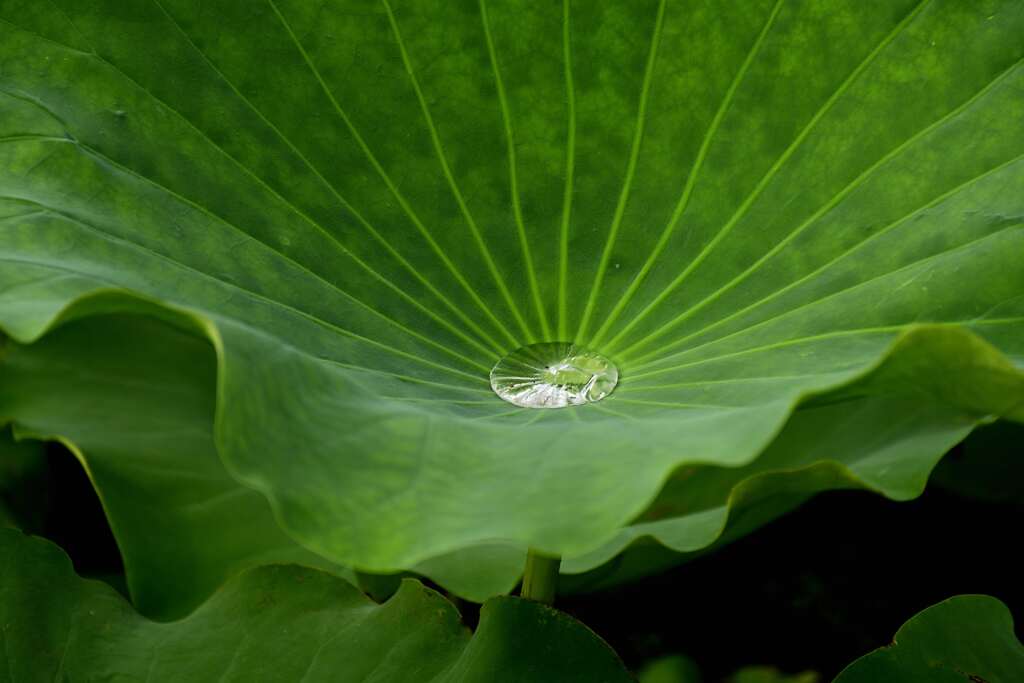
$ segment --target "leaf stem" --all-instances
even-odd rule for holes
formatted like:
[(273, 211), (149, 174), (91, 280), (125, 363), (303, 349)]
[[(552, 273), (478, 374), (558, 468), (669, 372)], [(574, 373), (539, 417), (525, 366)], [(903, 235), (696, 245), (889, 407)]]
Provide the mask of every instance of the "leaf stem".
[(521, 593), (521, 597), (550, 605), (554, 602), (561, 558), (542, 555), (530, 548), (527, 556)]

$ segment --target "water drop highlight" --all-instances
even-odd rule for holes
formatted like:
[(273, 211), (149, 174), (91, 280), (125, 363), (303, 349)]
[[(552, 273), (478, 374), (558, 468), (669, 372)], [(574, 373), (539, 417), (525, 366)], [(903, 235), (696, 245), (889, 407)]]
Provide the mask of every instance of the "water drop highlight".
[(491, 387), (500, 398), (517, 406), (528, 408), (559, 408), (596, 402), (610, 395), (618, 381), (618, 370), (611, 361), (597, 353), (580, 348), (570, 342), (545, 342), (522, 347), (504, 357), (495, 365), (490, 374)]

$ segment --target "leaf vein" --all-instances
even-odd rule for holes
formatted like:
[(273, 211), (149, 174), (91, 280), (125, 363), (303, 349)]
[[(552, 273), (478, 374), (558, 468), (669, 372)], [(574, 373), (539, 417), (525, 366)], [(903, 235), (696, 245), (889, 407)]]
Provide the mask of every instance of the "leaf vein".
[[(1024, 159), (1023, 154), (1015, 157), (971, 178), (885, 226), (880, 230), (853, 245), (848, 249), (810, 273), (734, 313), (704, 328), (672, 342), (658, 352), (649, 353), (634, 360), (642, 364), (671, 348), (682, 345), (689, 340), (742, 315), (812, 279), (848, 256), (893, 230), (915, 216), (939, 204), (981, 180), (990, 176)], [(838, 291), (776, 315), (752, 326), (713, 341), (728, 338), (777, 319), (806, 307), (829, 299), (852, 289), (957, 249), (963, 248), (997, 233), (991, 233), (984, 236), (930, 256), (910, 262), (866, 280), (861, 281)], [(693, 349), (680, 352), (685, 353)]]
[(513, 212), (531, 294), (534, 302), (544, 338), (550, 340), (551, 332), (545, 309), (540, 293), (532, 255), (523, 220), (520, 195), (518, 185), (517, 158), (510, 111), (498, 61), (487, 9), (487, 0), (479, 0), (480, 13), (500, 107), (507, 144), (510, 190)]
[(711, 294), (681, 313), (623, 351), (627, 353), (634, 348), (644, 345), (684, 321), (743, 281), (835, 207), (865, 182), (880, 168), (899, 155), (915, 142), (933, 132), (954, 119), (981, 99), (1006, 78), (1014, 73), (1024, 60), (1018, 60), (962, 103), (925, 127), (915, 133), (874, 162), (772, 248), (745, 270)]
[(723, 226), (679, 275), (675, 278), (616, 335), (616, 340), (625, 334), (654, 310), (683, 282), (694, 272), (730, 233), (735, 226), (751, 207), (764, 190), (770, 185), (776, 174), (808, 137), (817, 124), (833, 107), (863, 72), (874, 60), (919, 14), (931, 0), (920, 0), (919, 4), (904, 17), (867, 55), (847, 76), (820, 107), (790, 144), (776, 160)]
[(664, 23), (666, 0), (660, 0), (645, 67), (632, 143), (624, 181), (594, 279), (576, 336), (580, 344), (585, 337), (599, 294), (630, 194), (633, 180), (638, 162), (645, 124), (647, 102), (653, 78), (654, 66)]
[[(892, 325), (842, 330), (791, 339), (720, 355), (649, 372), (632, 375), (633, 380), (652, 376), (744, 355), (777, 349), (804, 343), (851, 336), (892, 333), (912, 328), (916, 323), (901, 323)], [(1024, 316), (995, 319), (994, 318), (981, 320), (976, 318), (954, 321), (947, 321), (928, 323), (929, 325), (952, 328), (963, 326), (975, 326), (1005, 324), (1024, 322)]]
[(566, 340), (568, 333), (567, 309), (568, 271), (568, 239), (571, 217), (574, 181), (575, 161), (576, 114), (575, 109), (575, 89), (573, 77), (571, 41), (570, 0), (563, 0), (562, 40), (563, 44), (564, 77), (566, 92), (567, 122), (567, 133), (565, 161), (566, 166), (559, 240), (558, 335), (561, 340)]
[[(764, 24), (732, 80), (703, 138), (691, 169), (687, 176), (682, 193), (674, 208), (668, 223), (648, 257), (601, 327), (597, 330), (593, 341), (594, 345), (599, 345), (604, 335), (615, 321), (635, 294), (668, 243), (687, 207), (709, 149), (732, 102), (733, 98), (771, 29), (784, 0), (777, 0)], [(618, 335), (609, 343), (614, 344)]]
[[(73, 223), (103, 239), (122, 245), (130, 250), (142, 252), (190, 272), (202, 278), (211, 280), (225, 287), (236, 290), (246, 295), (275, 307), (285, 309), (322, 326), (362, 342), (411, 360), (476, 380), (480, 379), (464, 371), (405, 352), (378, 341), (370, 339), (282, 302), (273, 300), (236, 284), (224, 281), (210, 274), (187, 265), (143, 245), (116, 237), (71, 214), (53, 207), (39, 204), (49, 212)], [(90, 278), (119, 288), (123, 286), (92, 274), (84, 273), (44, 261), (22, 260), (2, 256), (0, 260), (41, 266), (63, 270)]]
[(287, 21), (273, 0), (267, 0), (269, 4), (322, 90), (332, 105), (336, 113), (395, 199), (445, 267), (502, 334), (514, 345), (518, 345), (518, 341), (497, 318), (436, 241), (432, 235), (395, 185), (352, 122), (322, 77), (319, 71)]

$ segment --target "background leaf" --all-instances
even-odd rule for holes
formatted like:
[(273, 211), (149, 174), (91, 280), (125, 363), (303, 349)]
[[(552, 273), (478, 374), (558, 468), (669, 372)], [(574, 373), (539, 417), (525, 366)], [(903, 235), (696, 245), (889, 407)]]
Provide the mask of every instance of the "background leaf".
[(904, 624), (896, 634), (892, 644), (865, 656), (853, 663), (836, 678), (835, 683), (854, 683), (883, 680), (904, 683), (928, 682), (933, 683), (961, 683), (965, 680), (988, 683), (1009, 683), (1024, 677), (1024, 648), (1014, 634), (1013, 621), (1008, 609), (996, 599), (985, 596), (957, 596), (923, 611)]
[(375, 604), (342, 579), (311, 569), (289, 566), (264, 567), (248, 571), (233, 580), (188, 618), (163, 625), (139, 617), (109, 586), (76, 578), (67, 559), (53, 544), (8, 530), (0, 530), (0, 620), (5, 626), (0, 662), (13, 680), (29, 682), (59, 678), (169, 681), (194, 680), (250, 681), (257, 680), (356, 681), (458, 681), (523, 681), (549, 680), (611, 683), (632, 680), (612, 651), (598, 637), (570, 617), (544, 605), (515, 598), (498, 598), (484, 606), (475, 636), (460, 623), (457, 611), (438, 594), (409, 579), (385, 605)]

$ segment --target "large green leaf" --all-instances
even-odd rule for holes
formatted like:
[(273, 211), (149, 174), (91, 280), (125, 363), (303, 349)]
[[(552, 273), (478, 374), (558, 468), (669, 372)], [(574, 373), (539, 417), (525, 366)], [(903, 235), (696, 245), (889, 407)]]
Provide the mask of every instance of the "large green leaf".
[[(230, 576), (252, 565), (289, 562), (320, 568), (356, 580), (351, 573), (300, 547), (280, 530), (264, 497), (232, 480), (218, 459), (213, 443), (214, 355), (207, 342), (169, 325), (141, 316), (98, 316), (68, 323), (31, 346), (10, 345), (0, 367), (0, 420), (14, 420), (19, 437), (58, 438), (80, 459), (100, 496), (123, 555), (134, 606), (146, 616), (164, 619), (183, 616), (202, 602)], [(509, 591), (518, 580), (523, 562), (522, 553), (511, 547), (479, 546), (435, 558), (415, 568), (459, 595), (479, 601)], [(0, 473), (18, 464), (17, 456), (32, 446), (25, 444), (16, 452), (0, 452)]]
[[(0, 216), (0, 321), (14, 338), (31, 342), (57, 319), (130, 305), (110, 292), (127, 290), (181, 312), (212, 339), (218, 351), (217, 446), (231, 473), (270, 497), (287, 531), (325, 556), (366, 569), (396, 569), (476, 543), (503, 540), (569, 556), (593, 552), (647, 507), (670, 474), (686, 464), (741, 466), (754, 461), (801, 401), (870, 373), (901, 344), (917, 350), (905, 364), (909, 377), (943, 377), (910, 387), (929, 403), (952, 404), (954, 415), (1023, 417), (1024, 275), (1024, 89), (1024, 6), (1014, 0), (963, 3), (952, 0), (571, 3), (238, 1), (0, 0)], [(500, 355), (526, 342), (559, 338), (574, 341), (613, 358), (622, 373), (620, 387), (601, 404), (558, 411), (515, 410), (489, 393), (486, 373)], [(980, 370), (970, 382), (958, 376), (965, 366)]]
[(906, 622), (895, 635), (892, 644), (862, 657), (848, 667), (835, 679), (835, 683), (874, 683), (881, 681), (896, 683), (1010, 683), (1024, 679), (1024, 647), (1014, 634), (1013, 619), (1005, 605), (990, 596), (956, 596), (926, 609)]
[(545, 605), (516, 598), (498, 598), (483, 606), (479, 628), (471, 637), (452, 605), (414, 580), (407, 580), (396, 595), (383, 605), (376, 605), (342, 579), (316, 570), (290, 566), (263, 567), (242, 573), (186, 619), (166, 624), (151, 622), (134, 613), (124, 599), (106, 585), (76, 578), (68, 558), (49, 542), (0, 529), (0, 670), (19, 683), (60, 680), (175, 681), (353, 681), (523, 683), (555, 682), (612, 683), (632, 680), (618, 659), (603, 641), (576, 620)]

